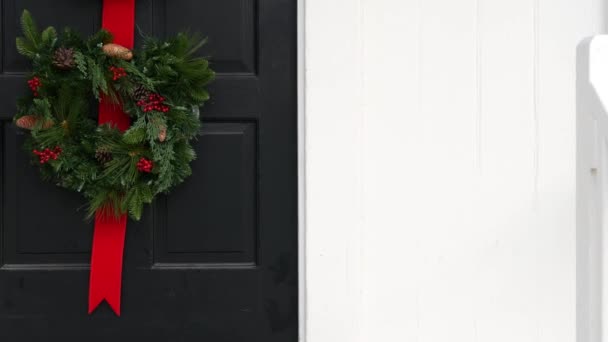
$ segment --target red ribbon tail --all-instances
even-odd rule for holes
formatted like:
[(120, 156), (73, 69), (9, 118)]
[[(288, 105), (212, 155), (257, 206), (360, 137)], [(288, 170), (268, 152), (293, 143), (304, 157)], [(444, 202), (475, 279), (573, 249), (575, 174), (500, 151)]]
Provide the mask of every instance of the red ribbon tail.
[(123, 253), (127, 219), (126, 215), (117, 218), (111, 213), (101, 210), (96, 213), (91, 262), (89, 296), (89, 315), (105, 300), (116, 314), (119, 317), (121, 313), (121, 296)]

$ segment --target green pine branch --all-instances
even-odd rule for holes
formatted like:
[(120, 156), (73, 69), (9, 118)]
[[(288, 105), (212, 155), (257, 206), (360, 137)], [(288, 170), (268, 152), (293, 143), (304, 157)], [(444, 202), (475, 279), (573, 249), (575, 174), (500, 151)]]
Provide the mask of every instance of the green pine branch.
[(22, 33), (23, 33), (28, 42), (32, 44), (33, 48), (39, 49), (41, 41), (41, 37), (36, 24), (31, 14), (28, 10), (24, 10), (22, 14), (20, 22), (21, 24)]

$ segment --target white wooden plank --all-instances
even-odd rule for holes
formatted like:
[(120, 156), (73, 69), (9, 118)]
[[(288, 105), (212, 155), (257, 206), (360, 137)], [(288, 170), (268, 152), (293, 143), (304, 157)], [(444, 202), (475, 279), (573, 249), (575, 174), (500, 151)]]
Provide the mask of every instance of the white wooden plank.
[(358, 0), (306, 1), (306, 103), (308, 326), (309, 341), (528, 341), (575, 342), (575, 221), (574, 48), (581, 38), (604, 26), (599, 0), (463, 0)]
[(362, 60), (365, 67), (363, 78), (364, 119), (363, 140), (363, 182), (364, 222), (362, 260), (362, 307), (363, 340), (392, 340), (415, 341), (420, 340), (420, 275), (423, 265), (420, 256), (420, 237), (425, 226), (408, 224), (420, 221), (425, 216), (425, 199), (419, 196), (427, 185), (425, 181), (428, 172), (432, 172), (432, 165), (426, 165), (430, 155), (422, 148), (431, 138), (430, 125), (421, 109), (423, 98), (419, 87), (423, 79), (422, 66), (423, 60), (422, 45), (426, 44), (424, 34), (425, 24), (422, 17), (423, 1), (411, 0), (398, 2), (389, 0), (371, 1), (364, 1), (362, 22), (364, 45)]
[[(441, 0), (403, 1), (365, 1), (364, 39), (365, 45), (363, 60), (365, 67), (364, 95), (365, 102), (364, 199), (365, 221), (363, 281), (364, 305), (362, 324), (366, 327), (366, 341), (377, 340), (429, 341), (436, 340), (472, 340), (475, 333), (469, 304), (474, 297), (465, 274), (472, 274), (472, 254), (455, 246), (471, 239), (470, 235), (453, 228), (461, 226), (471, 227), (471, 202), (462, 198), (462, 194), (470, 191), (474, 172), (473, 156), (474, 152), (473, 140), (475, 101), (474, 27), (475, 1), (450, 2)], [(443, 213), (437, 215), (438, 207)]]
[(360, 134), (361, 102), (360, 77), (363, 65), (360, 61), (361, 39), (359, 31), (360, 9), (353, 0), (306, 1), (306, 109), (307, 239), (307, 333), (309, 341), (359, 341), (358, 329), (358, 285), (353, 277), (358, 271), (358, 264), (353, 258), (360, 249), (357, 239), (361, 224), (360, 217), (356, 213), (360, 211), (360, 153), (362, 146)]
[(482, 117), (481, 175), (477, 205), (478, 214), (474, 224), (485, 229), (484, 238), (477, 241), (480, 261), (475, 283), (470, 284), (478, 290), (478, 298), (474, 301), (479, 341), (536, 341), (538, 337), (538, 315), (535, 309), (538, 290), (533, 280), (538, 268), (536, 257), (540, 243), (536, 230), (536, 201), (535, 192), (537, 145), (536, 128), (535, 95), (535, 2), (528, 0), (503, 1), (483, 0), (480, 4), (481, 49)]
[(540, 152), (539, 167), (538, 198), (539, 202), (537, 231), (542, 243), (537, 257), (539, 266), (536, 277), (536, 282), (539, 288), (537, 309), (539, 316), (540, 341), (573, 341), (576, 337), (576, 321), (572, 319), (572, 312), (576, 305), (576, 259), (576, 222), (575, 218), (576, 198), (575, 194), (576, 184), (576, 100), (575, 83), (576, 47), (586, 36), (596, 33), (602, 26), (598, 19), (606, 15), (606, 11), (602, 10), (598, 1), (557, 0), (538, 0), (541, 8), (539, 31), (540, 38), (538, 46), (539, 60), (538, 70), (540, 83), (538, 95), (540, 131), (539, 148)]

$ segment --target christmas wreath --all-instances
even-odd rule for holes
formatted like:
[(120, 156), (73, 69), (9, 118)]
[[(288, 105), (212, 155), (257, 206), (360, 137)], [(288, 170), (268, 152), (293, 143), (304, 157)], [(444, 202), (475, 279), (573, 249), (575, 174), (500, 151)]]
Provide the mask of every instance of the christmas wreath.
[[(64, 188), (82, 193), (89, 202), (89, 215), (104, 209), (112, 210), (116, 216), (127, 214), (136, 221), (141, 217), (143, 205), (152, 202), (156, 195), (167, 192), (191, 174), (190, 163), (196, 156), (190, 142), (200, 133), (199, 108), (210, 98), (205, 86), (214, 79), (214, 73), (209, 67), (208, 60), (193, 55), (206, 41), (197, 36), (180, 33), (166, 41), (144, 36), (141, 49), (133, 51), (112, 42), (112, 35), (105, 29), (84, 40), (75, 30), (67, 28), (59, 33), (51, 26), (39, 32), (29, 12), (24, 11), (21, 20), (23, 35), (16, 40), (18, 52), (31, 60), (33, 68), (28, 84), (32, 92), (18, 102), (15, 125), (29, 132), (25, 145), (35, 164), (39, 165), (43, 177)], [(95, 103), (92, 99), (121, 106), (130, 119), (130, 127), (121, 129), (115, 125), (97, 125), (92, 109)]]

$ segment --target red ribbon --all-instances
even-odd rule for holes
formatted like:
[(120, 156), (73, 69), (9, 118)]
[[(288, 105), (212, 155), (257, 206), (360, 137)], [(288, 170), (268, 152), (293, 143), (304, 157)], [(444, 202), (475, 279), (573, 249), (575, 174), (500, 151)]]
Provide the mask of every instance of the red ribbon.
[(99, 210), (96, 215), (94, 233), (91, 263), (89, 297), (89, 314), (91, 314), (100, 303), (105, 299), (116, 315), (120, 316), (123, 253), (127, 219), (126, 215), (116, 218), (112, 213), (106, 212)]
[[(89, 296), (89, 315), (93, 312), (104, 299), (119, 317), (120, 313), (123, 254), (127, 219), (126, 215), (116, 218), (111, 210), (100, 210), (96, 213), (91, 261)], [(102, 27), (114, 35), (114, 43), (132, 49), (134, 41), (135, 0), (103, 0)], [(121, 104), (112, 104), (106, 97), (102, 96), (99, 108), (98, 121), (100, 125), (109, 124), (122, 131), (128, 129), (130, 122), (129, 117), (123, 112)]]

